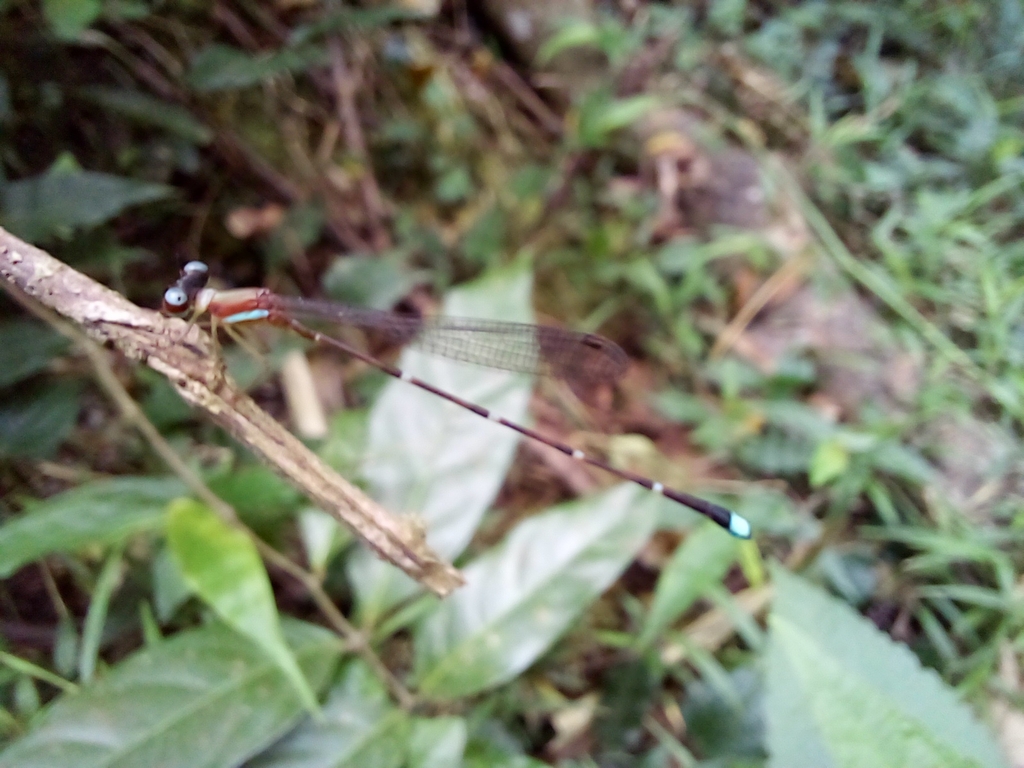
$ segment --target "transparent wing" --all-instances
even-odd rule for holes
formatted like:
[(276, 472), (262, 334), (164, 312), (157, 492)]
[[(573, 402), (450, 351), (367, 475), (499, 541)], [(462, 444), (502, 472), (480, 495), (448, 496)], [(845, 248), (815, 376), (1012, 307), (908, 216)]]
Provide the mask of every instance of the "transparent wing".
[(428, 353), (459, 361), (503, 370), (552, 376), (572, 384), (589, 385), (615, 382), (625, 371), (629, 360), (619, 345), (601, 336), (548, 326), (467, 318), (442, 317), (426, 318), (378, 310), (351, 307), (331, 302), (284, 297), (276, 297), (282, 310), (293, 317), (376, 330), (389, 342), (408, 345)]

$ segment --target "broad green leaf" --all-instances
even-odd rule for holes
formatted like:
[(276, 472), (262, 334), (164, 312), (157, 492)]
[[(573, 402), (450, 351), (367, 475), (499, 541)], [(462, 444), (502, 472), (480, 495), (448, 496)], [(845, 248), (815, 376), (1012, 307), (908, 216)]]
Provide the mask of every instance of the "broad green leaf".
[(79, 399), (83, 383), (74, 379), (57, 381), (4, 398), (0, 405), (0, 454), (30, 458), (49, 458), (74, 428), (79, 410)]
[(826, 440), (818, 445), (812, 457), (809, 469), (809, 479), (812, 487), (820, 487), (840, 476), (846, 471), (850, 462), (850, 453), (838, 440)]
[[(264, 653), (221, 624), (182, 633), (137, 653), (110, 669), (103, 678), (73, 695), (60, 696), (36, 728), (0, 754), (0, 768), (53, 768), (60, 765), (81, 768), (134, 768), (153, 765), (163, 768), (215, 768), (238, 765), (276, 740), (294, 725), (304, 711), (291, 683)], [(292, 620), (285, 623), (284, 634), (307, 679), (319, 690), (325, 686), (341, 652), (337, 638), (322, 628)]]
[(271, 658), (292, 683), (307, 708), (313, 712), (317, 707), (316, 699), (282, 636), (276, 605), (267, 575), (254, 544), (242, 530), (230, 527), (205, 506), (187, 499), (180, 499), (172, 503), (168, 511), (167, 531), (168, 543), (186, 582), (228, 625), (251, 640)]
[(641, 646), (647, 646), (684, 613), (700, 598), (709, 587), (720, 582), (735, 561), (738, 553), (739, 541), (715, 524), (706, 521), (689, 534), (685, 542), (677, 548), (668, 564), (664, 568), (659, 579), (654, 599), (638, 642)]
[(67, 40), (73, 40), (99, 17), (102, 7), (100, 0), (43, 0), (43, 11), (47, 21), (57, 37)]
[(764, 680), (755, 663), (733, 669), (727, 676), (728, 689), (700, 677), (687, 684), (682, 709), (683, 718), (686, 723), (687, 742), (697, 748), (708, 764), (733, 765), (744, 765), (738, 758), (745, 757), (755, 761), (751, 765), (763, 765), (764, 743)]
[(0, 387), (4, 387), (26, 378), (44, 369), (52, 358), (64, 352), (69, 345), (69, 341), (41, 323), (27, 320), (15, 320), (0, 324)]
[[(367, 454), (363, 472), (375, 498), (391, 511), (417, 514), (428, 528), (428, 543), (443, 557), (453, 558), (463, 551), (503, 483), (519, 439), (516, 433), (403, 382), (393, 380), (385, 387), (370, 415)], [(530, 377), (463, 364), (406, 350), (398, 364), (404, 371), (517, 422), (525, 418), (532, 388)], [(494, 272), (488, 276), (449, 293), (445, 305), (446, 315), (525, 322), (531, 320), (531, 273), (522, 265)], [(359, 610), (364, 623), (373, 624), (380, 614), (416, 587), (395, 568), (362, 551), (350, 563), (349, 575), (359, 597)]]
[(250, 768), (397, 768), (402, 765), (405, 756), (410, 722), (407, 714), (393, 705), (384, 686), (361, 660), (348, 662), (323, 708), (323, 718), (319, 723), (308, 719), (286, 738), (250, 763)]
[(461, 765), (467, 741), (467, 725), (465, 719), (458, 717), (417, 718), (413, 723), (412, 733), (409, 739), (409, 752), (406, 764), (408, 768), (447, 768)]
[(768, 743), (773, 765), (790, 767), (867, 766), (878, 768), (969, 766), (997, 767), (1004, 764), (993, 738), (933, 670), (925, 669), (906, 646), (895, 643), (852, 609), (776, 566), (772, 573), (777, 593), (770, 620), (767, 684)]
[(84, 171), (51, 172), (7, 184), (0, 190), (0, 213), (4, 225), (15, 234), (27, 240), (37, 242), (55, 235), (68, 236), (77, 228), (95, 226), (111, 219), (129, 207), (163, 199), (172, 194), (172, 187), (107, 174)]
[(190, 142), (201, 145), (207, 145), (213, 138), (213, 131), (201, 123), (187, 110), (177, 105), (158, 99), (139, 91), (101, 86), (94, 86), (82, 90), (80, 94), (89, 100), (113, 112), (123, 115), (139, 124), (161, 128)]
[(309, 46), (301, 48), (285, 48), (278, 52), (254, 55), (239, 49), (220, 44), (214, 44), (200, 51), (193, 59), (188, 76), (189, 85), (198, 92), (212, 92), (246, 87), (257, 84), (282, 73), (301, 71), (326, 64), (328, 60), (326, 50), (319, 46)]
[(104, 545), (120, 541), (134, 533), (162, 528), (166, 505), (185, 491), (182, 482), (171, 478), (133, 478), (129, 477), (93, 482), (34, 505), (24, 513), (0, 526), (0, 577), (7, 577), (25, 564), (53, 552), (75, 552), (89, 545)]
[(416, 675), (424, 695), (447, 698), (471, 695), (506, 682), (527, 668), (559, 638), (579, 615), (620, 575), (652, 532), (660, 498), (633, 486), (621, 485), (599, 496), (564, 505), (520, 523), (501, 544), (463, 569), (467, 584), (448, 598), (416, 629)]

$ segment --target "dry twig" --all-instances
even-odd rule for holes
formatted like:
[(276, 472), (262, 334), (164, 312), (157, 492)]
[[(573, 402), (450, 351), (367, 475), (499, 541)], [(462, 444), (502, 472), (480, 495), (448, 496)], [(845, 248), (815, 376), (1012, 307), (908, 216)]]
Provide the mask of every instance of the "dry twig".
[(236, 386), (211, 353), (211, 339), (199, 328), (136, 306), (127, 299), (74, 270), (45, 253), (0, 229), (0, 276), (7, 283), (81, 326), (88, 335), (102, 343), (110, 343), (130, 359), (141, 360), (168, 378), (184, 400), (206, 412), (210, 418), (304, 492), (317, 505), (351, 527), (378, 554), (438, 595), (446, 595), (463, 582), (459, 572), (428, 549), (422, 528), (409, 520), (396, 518), (334, 472)]

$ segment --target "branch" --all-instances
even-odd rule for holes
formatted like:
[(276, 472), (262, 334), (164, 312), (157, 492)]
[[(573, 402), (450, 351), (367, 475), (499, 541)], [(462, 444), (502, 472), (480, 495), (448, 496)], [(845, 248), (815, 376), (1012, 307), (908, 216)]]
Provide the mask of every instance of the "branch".
[(197, 408), (300, 489), (320, 507), (348, 526), (374, 551), (441, 597), (463, 583), (460, 573), (427, 548), (423, 527), (410, 519), (394, 517), (359, 489), (347, 483), (274, 419), (264, 412), (231, 380), (213, 354), (209, 336), (197, 326), (138, 307), (119, 294), (94, 281), (0, 228), (0, 276), (7, 283), (81, 326), (88, 335), (102, 343), (110, 343), (129, 359), (141, 360), (166, 377), (185, 400)]

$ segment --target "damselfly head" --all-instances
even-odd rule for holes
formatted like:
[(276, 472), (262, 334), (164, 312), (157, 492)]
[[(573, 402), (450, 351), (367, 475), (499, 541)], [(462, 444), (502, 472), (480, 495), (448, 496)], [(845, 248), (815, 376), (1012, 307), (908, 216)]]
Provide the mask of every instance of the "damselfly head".
[(180, 316), (185, 314), (189, 309), (191, 302), (190, 298), (186, 290), (176, 283), (164, 292), (161, 310), (163, 314), (170, 316)]

